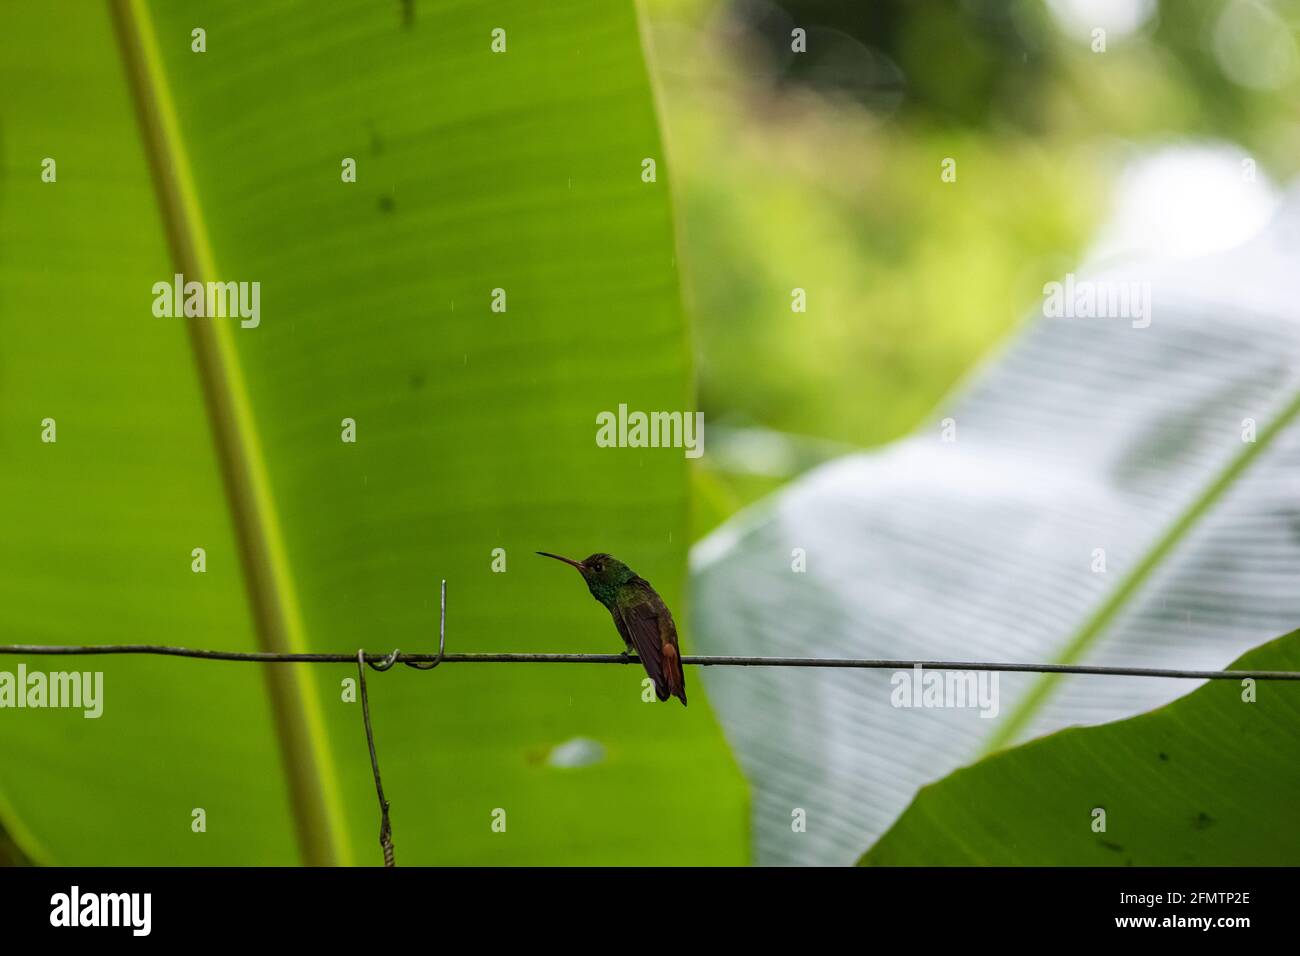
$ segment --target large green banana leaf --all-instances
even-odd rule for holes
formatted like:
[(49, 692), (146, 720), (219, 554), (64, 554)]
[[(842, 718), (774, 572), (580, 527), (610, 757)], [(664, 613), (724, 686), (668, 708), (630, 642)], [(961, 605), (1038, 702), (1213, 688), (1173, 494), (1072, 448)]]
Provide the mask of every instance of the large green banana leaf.
[[(436, 645), (438, 579), (449, 579), (448, 649), (617, 652), (620, 640), (575, 573), (530, 553), (613, 551), (679, 603), (684, 569), (686, 463), (681, 450), (597, 448), (596, 414), (618, 408), (684, 410), (692, 400), (664, 164), (633, 5), (614, 1), (255, 3), (66, 3), (4, 5), (0, 19), (0, 528), (0, 643), (170, 643), (217, 649), (429, 651)], [(93, 864), (378, 863), (378, 812), (357, 703), (344, 698), (349, 665), (262, 665), (177, 659), (2, 657), (0, 668), (103, 671), (103, 717), (65, 710), (0, 710), (0, 823), (35, 862)], [(744, 859), (744, 787), (697, 685), (689, 708), (643, 703), (636, 668), (449, 664), (427, 674), (399, 667), (370, 677), (371, 704), (399, 863), (727, 863)], [(153, 284), (188, 268), (190, 278), (261, 282), (260, 324), (155, 317)], [(604, 759), (586, 767), (554, 767), (550, 750), (577, 735), (597, 741)], [(645, 157), (659, 159), (657, 182), (642, 181)], [(192, 571), (193, 548), (206, 549), (206, 573)], [(506, 52), (492, 52), (493, 29), (505, 29)], [(356, 160), (356, 183), (342, 181), (343, 160)], [(56, 182), (42, 181), (45, 157), (56, 160)], [(496, 288), (506, 290), (506, 312), (490, 308)], [(356, 443), (341, 440), (347, 418), (356, 421)], [(492, 570), (495, 548), (505, 549), (506, 572)], [(56, 442), (42, 441), (44, 419), (54, 419)]]
[[(868, 865), (1100, 865), (1107, 866), (1294, 865), (1300, 860), (1300, 830), (1292, 824), (1300, 798), (1300, 686), (1291, 682), (1210, 681), (1190, 694), (1148, 714), (1096, 727), (1067, 729), (987, 758), (922, 789), (908, 809), (860, 861)], [(1240, 670), (1300, 670), (1299, 630), (1253, 650), (1231, 665)]]

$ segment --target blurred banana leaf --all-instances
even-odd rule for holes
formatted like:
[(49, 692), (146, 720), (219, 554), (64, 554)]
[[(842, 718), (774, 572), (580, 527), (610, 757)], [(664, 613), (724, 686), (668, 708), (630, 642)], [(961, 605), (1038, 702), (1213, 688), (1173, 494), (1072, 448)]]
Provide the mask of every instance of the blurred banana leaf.
[[(851, 456), (826, 465), (732, 520), (696, 546), (692, 554), (694, 630), (705, 653), (1105, 664), (1216, 669), (1300, 621), (1300, 426), (1300, 197), (1294, 197), (1270, 228), (1247, 245), (1204, 259), (1121, 263), (1079, 279), (1150, 289), (1150, 319), (1037, 317), (915, 436), (878, 452)], [(1103, 723), (1151, 710), (1194, 688), (1191, 681), (1000, 674), (999, 713), (987, 719), (976, 709), (894, 708), (889, 672), (719, 668), (705, 675), (711, 696), (753, 787), (754, 858), (760, 863), (851, 863), (893, 824), (921, 787), (996, 749), (1071, 725)], [(797, 809), (806, 816), (806, 831), (791, 825)]]
[[(1300, 798), (1300, 688), (1292, 683), (1214, 681), (1151, 713), (1098, 727), (1070, 728), (995, 755), (923, 788), (911, 805), (860, 862), (865, 865), (1097, 865), (1101, 866), (1294, 865), (1300, 858), (1300, 828), (1290, 825)], [(1294, 632), (1243, 655), (1231, 669), (1300, 671), (1300, 632)]]
[[(238, 649), (417, 651), (436, 647), (438, 579), (449, 579), (449, 650), (619, 651), (618, 637), (579, 579), (531, 551), (618, 553), (679, 607), (686, 546), (686, 463), (680, 449), (600, 449), (594, 443), (596, 413), (617, 408), (686, 409), (691, 397), (664, 162), (632, 3), (464, 0), (453, 4), (229, 2), (6, 5), (0, 14), (1, 162), (0, 202), (0, 641), (19, 643), (151, 642)], [(53, 710), (0, 711), (0, 822), (35, 862), (75, 864), (378, 863), (378, 813), (358, 707), (346, 692), (353, 666), (270, 666), (168, 659), (4, 657), (0, 668), (103, 671), (103, 717)], [(400, 863), (735, 863), (744, 860), (744, 786), (701, 693), (689, 708), (645, 705), (635, 668), (447, 665), (427, 674), (400, 667), (369, 680), (377, 743)], [(184, 320), (153, 315), (153, 285), (177, 272), (178, 246), (216, 280), (261, 282), (261, 324), (244, 329), (233, 319)], [(566, 769), (546, 757), (577, 737), (594, 740), (598, 761)], [(160, 201), (150, 170), (170, 178), (180, 203)], [(659, 158), (657, 183), (641, 181), (644, 157)], [(44, 158), (57, 161), (57, 181), (41, 181)], [(192, 571), (193, 549), (206, 549), (206, 573)], [(57, 442), (42, 442), (43, 419), (55, 420)], [(493, 289), (506, 290), (506, 311), (492, 311)], [(355, 420), (356, 443), (342, 441), (344, 419)], [(356, 160), (356, 182), (341, 177), (346, 158)]]

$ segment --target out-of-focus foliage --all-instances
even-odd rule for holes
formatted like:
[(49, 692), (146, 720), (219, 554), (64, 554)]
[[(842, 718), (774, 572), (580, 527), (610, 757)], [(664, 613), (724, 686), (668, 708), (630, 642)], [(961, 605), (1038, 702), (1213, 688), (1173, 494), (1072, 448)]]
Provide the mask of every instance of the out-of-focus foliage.
[[(1075, 265), (1090, 236), (1109, 211), (1109, 189), (1123, 163), (1144, 148), (1194, 136), (1237, 141), (1275, 177), (1294, 172), (1300, 160), (1294, 32), (1298, 5), (1194, 0), (1106, 4), (1081, 14), (1077, 0), (831, 3), (823, 0), (646, 0), (676, 185), (686, 287), (698, 348), (701, 404), (711, 422), (829, 438), (863, 447), (905, 435), (1041, 296), (1042, 286)], [(785, 480), (782, 472), (706, 455), (696, 475), (696, 534)], [(957, 160), (957, 182), (940, 182), (943, 158)], [(807, 290), (807, 313), (791, 312), (793, 288)], [(791, 52), (794, 28), (806, 30), (807, 53)], [(1106, 52), (1094, 52), (1091, 28), (1106, 28)], [(1267, 67), (1252, 66), (1251, 43)]]
[[(692, 629), (703, 653), (911, 660), (1051, 662), (1215, 670), (1300, 622), (1300, 504), (1294, 476), (1300, 473), (1300, 201), (1300, 194), (1252, 241), (1209, 257), (1173, 262), (1135, 260), (1083, 278), (1148, 287), (1149, 318), (1037, 317), (934, 416), (952, 419), (951, 442), (935, 419), (893, 446), (841, 458), (800, 478), (701, 541), (693, 551)], [(895, 697), (885, 674), (833, 669), (721, 668), (705, 672), (711, 697), (753, 787), (755, 859), (760, 863), (849, 863), (892, 824), (919, 788), (995, 749), (1070, 726), (1125, 718), (1168, 702), (1191, 684), (1145, 678), (1002, 674), (990, 707), (924, 706)], [(822, 825), (792, 834), (788, 808), (801, 807)], [(1300, 697), (1294, 684), (1265, 690)]]

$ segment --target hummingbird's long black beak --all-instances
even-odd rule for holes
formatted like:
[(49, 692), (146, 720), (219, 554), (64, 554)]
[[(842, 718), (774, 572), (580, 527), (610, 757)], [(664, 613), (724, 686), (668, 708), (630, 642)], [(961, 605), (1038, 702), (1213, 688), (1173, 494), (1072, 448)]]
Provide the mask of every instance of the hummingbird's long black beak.
[(538, 551), (537, 554), (555, 559), (573, 566), (581, 571), (585, 570), (584, 566), (581, 562), (551, 553)]

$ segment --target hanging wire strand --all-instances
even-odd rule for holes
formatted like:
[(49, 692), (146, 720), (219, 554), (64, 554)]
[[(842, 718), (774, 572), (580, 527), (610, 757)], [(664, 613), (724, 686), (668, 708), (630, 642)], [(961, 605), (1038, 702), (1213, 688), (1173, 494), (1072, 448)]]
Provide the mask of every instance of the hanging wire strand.
[(364, 725), (381, 816), (379, 839), (383, 854), (384, 866), (392, 869), (395, 865), (389, 809), (389, 804), (384, 795), (374, 739), (370, 715), (365, 671), (367, 663), (364, 651), (359, 649), (355, 658), (357, 667)]

